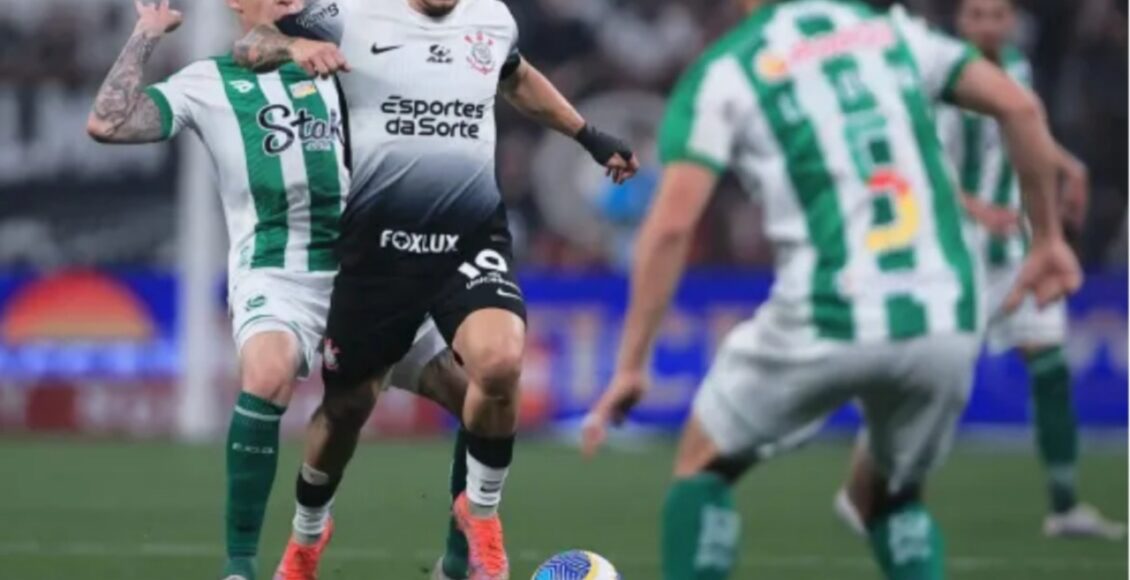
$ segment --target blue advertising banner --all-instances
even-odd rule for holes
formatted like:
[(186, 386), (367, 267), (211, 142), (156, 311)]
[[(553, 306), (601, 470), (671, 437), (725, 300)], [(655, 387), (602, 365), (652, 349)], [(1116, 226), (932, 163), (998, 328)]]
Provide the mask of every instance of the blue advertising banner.
[[(80, 271), (48, 275), (0, 275), (0, 383), (25, 384), (56, 378), (97, 382), (101, 388), (142, 379), (174, 379), (179, 372), (180, 355), (176, 337), (176, 280), (171, 275), (151, 272), (119, 273)], [(611, 376), (627, 295), (627, 281), (621, 276), (566, 275), (555, 273), (523, 275), (522, 281), (529, 304), (530, 330), (523, 414), (530, 426), (581, 417)], [(724, 334), (736, 323), (748, 317), (769, 294), (770, 278), (760, 274), (701, 271), (691, 274), (679, 289), (674, 310), (664, 324), (655, 355), (654, 390), (633, 417), (640, 423), (665, 429), (681, 425), (699, 382)], [(1074, 373), (1077, 407), (1082, 424), (1097, 427), (1126, 427), (1127, 416), (1127, 275), (1091, 275), (1081, 292), (1070, 300), (1071, 325), (1066, 351)], [(1022, 361), (1012, 354), (981, 359), (975, 390), (965, 421), (978, 424), (1021, 425), (1027, 421), (1029, 403), (1027, 379)], [(833, 418), (833, 424), (850, 425), (856, 420), (848, 410)], [(216, 320), (226, 319), (226, 308), (218, 298)]]
[[(577, 418), (585, 412), (612, 373), (622, 318), (626, 309), (627, 283), (622, 277), (571, 277), (556, 275), (523, 277), (523, 283), (530, 307), (531, 342), (549, 353), (546, 369), (557, 419)], [(699, 381), (709, 367), (715, 347), (734, 324), (750, 316), (769, 293), (771, 279), (766, 275), (698, 271), (689, 276), (679, 289), (674, 310), (664, 324), (654, 358), (653, 391), (632, 416), (638, 423), (675, 428), (684, 419)], [(1066, 352), (1074, 373), (1077, 408), (1081, 424), (1096, 427), (1124, 427), (1127, 422), (1127, 276), (1123, 274), (1090, 276), (1084, 288), (1070, 300), (1070, 329)], [(1029, 404), (1028, 381), (1023, 361), (1013, 353), (997, 356), (984, 355), (978, 365), (975, 388), (965, 419), (966, 423), (1022, 425), (1028, 421)], [(859, 421), (850, 408), (832, 418), (831, 424), (849, 426)]]

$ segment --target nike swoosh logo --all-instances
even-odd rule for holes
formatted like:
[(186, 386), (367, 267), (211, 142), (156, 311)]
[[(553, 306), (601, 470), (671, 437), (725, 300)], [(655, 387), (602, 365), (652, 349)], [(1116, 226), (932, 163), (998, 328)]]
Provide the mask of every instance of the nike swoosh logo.
[(500, 296), (509, 298), (517, 300), (523, 300), (522, 296), (502, 290), (503, 289), (497, 289), (497, 294)]
[(372, 54), (376, 55), (393, 50), (397, 49), (402, 47), (402, 45), (394, 45), (381, 47), (374, 43), (371, 49)]

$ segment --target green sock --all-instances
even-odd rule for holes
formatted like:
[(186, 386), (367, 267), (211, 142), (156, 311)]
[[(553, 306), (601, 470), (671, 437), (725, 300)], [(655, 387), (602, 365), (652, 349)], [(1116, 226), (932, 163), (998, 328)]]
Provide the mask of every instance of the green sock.
[[(453, 516), (449, 517), (449, 522), (445, 553), (443, 560), (443, 571), (446, 576), (455, 579), (463, 579), (468, 577), (468, 544), (465, 536), (458, 528)], [(466, 459), (466, 442), (464, 428), (457, 431), (450, 473), (450, 490), (452, 501), (465, 491), (467, 474)]]
[(729, 577), (736, 564), (738, 543), (740, 539), (741, 519), (735, 509), (730, 487), (725, 481), (713, 474), (701, 474), (694, 477), (678, 480), (670, 487), (662, 515), (662, 571), (664, 580), (723, 580)]
[(1071, 509), (1077, 504), (1076, 479), (1076, 465), (1078, 450), (1078, 437), (1075, 412), (1073, 404), (1070, 372), (1061, 347), (1054, 347), (1033, 353), (1026, 357), (1031, 383), (1036, 441), (1041, 460), (1047, 472), (1051, 507), (1054, 512), (1061, 513)]
[(280, 420), (285, 408), (243, 391), (239, 396), (232, 414), (226, 449), (228, 491), (226, 513), (226, 530), (227, 552), (229, 559), (251, 558), (256, 555), (267, 503), (277, 469)]
[(221, 574), (221, 578), (227, 578), (233, 576), (254, 580), (256, 578), (257, 568), (254, 555), (247, 557), (232, 557), (227, 560)]
[(940, 580), (944, 578), (944, 544), (940, 530), (932, 517), (921, 504), (913, 503), (881, 518), (870, 527), (869, 536), (874, 555), (888, 580)]

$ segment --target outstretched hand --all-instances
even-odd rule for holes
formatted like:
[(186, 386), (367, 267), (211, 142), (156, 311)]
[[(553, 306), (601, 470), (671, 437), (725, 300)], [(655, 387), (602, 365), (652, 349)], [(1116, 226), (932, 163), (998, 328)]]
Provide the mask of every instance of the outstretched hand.
[(290, 45), (289, 52), (293, 61), (309, 75), (326, 78), (338, 72), (350, 72), (350, 66), (338, 46), (329, 42), (298, 38)]
[(587, 150), (596, 162), (605, 167), (607, 176), (611, 177), (616, 184), (621, 184), (635, 175), (640, 166), (639, 161), (627, 143), (616, 137), (603, 132), (589, 124), (585, 124), (575, 137), (579, 144)]
[(1031, 248), (1021, 268), (1014, 286), (1004, 305), (1004, 311), (1009, 314), (1017, 309), (1028, 295), (1033, 295), (1039, 308), (1043, 308), (1075, 292), (1082, 284), (1082, 274), (1077, 260), (1071, 248), (1061, 238), (1054, 241), (1036, 243)]
[(142, 31), (151, 36), (160, 36), (175, 30), (183, 23), (183, 16), (181, 12), (170, 8), (169, 0), (161, 0), (154, 2), (147, 2), (143, 0), (135, 0), (134, 4), (138, 14), (137, 29)]
[(607, 429), (610, 425), (617, 426), (623, 423), (631, 409), (644, 397), (649, 387), (645, 373), (641, 371), (626, 372), (618, 371), (611, 381), (609, 386), (598, 402), (584, 419), (582, 426), (582, 453), (588, 457), (594, 456), (607, 438)]

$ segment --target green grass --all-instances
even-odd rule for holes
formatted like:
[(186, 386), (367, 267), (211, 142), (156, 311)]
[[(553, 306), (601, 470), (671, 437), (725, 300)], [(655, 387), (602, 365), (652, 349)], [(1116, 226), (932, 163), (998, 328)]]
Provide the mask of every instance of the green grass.
[[(221, 553), (222, 455), (216, 446), (181, 446), (157, 443), (101, 443), (0, 441), (0, 577), (9, 580), (135, 579), (198, 580), (217, 577)], [(657, 579), (657, 512), (665, 490), (672, 449), (661, 445), (606, 454), (593, 463), (582, 462), (573, 449), (549, 443), (521, 444), (503, 508), (515, 580), (527, 579), (537, 561), (554, 552), (577, 546), (596, 550), (609, 557), (629, 580)], [(1038, 467), (1030, 454), (1019, 451), (986, 452), (967, 446), (960, 448), (932, 486), (931, 503), (948, 536), (951, 578), (966, 580), (1126, 579), (1127, 545), (1043, 539), (1039, 533), (1044, 501)], [(442, 545), (445, 520), (448, 442), (369, 444), (358, 452), (336, 504), (338, 534), (326, 557), (322, 578), (422, 579)], [(843, 473), (847, 447), (824, 443), (779, 460), (752, 474), (740, 489), (739, 502), (745, 518), (744, 552), (735, 580), (758, 578), (797, 580), (850, 580), (877, 577), (865, 545), (846, 533), (830, 514), (831, 497)], [(1083, 475), (1085, 497), (1111, 514), (1126, 514), (1127, 466), (1125, 450), (1086, 456)], [(284, 453), (264, 535), (261, 569), (267, 579), (288, 534), (297, 448), (291, 445)]]

